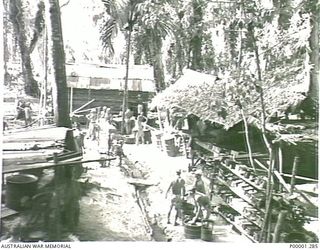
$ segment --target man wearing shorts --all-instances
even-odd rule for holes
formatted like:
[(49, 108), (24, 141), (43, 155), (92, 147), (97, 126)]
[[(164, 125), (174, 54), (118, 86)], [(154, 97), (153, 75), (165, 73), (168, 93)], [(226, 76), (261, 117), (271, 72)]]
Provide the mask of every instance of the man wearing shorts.
[(181, 211), (182, 197), (184, 196), (185, 192), (185, 180), (181, 178), (181, 170), (179, 170), (175, 173), (177, 173), (177, 179), (176, 179), (170, 183), (170, 185), (166, 193), (166, 199), (170, 190), (172, 190), (172, 196), (170, 208), (168, 214), (168, 219), (167, 223), (170, 224), (170, 217), (173, 206), (176, 210), (175, 222), (174, 223), (175, 226), (178, 225), (177, 220), (180, 215), (181, 215)]
[(202, 213), (202, 209), (204, 209), (206, 213), (206, 217), (205, 215), (204, 219), (209, 219), (211, 212), (211, 203), (210, 198), (206, 195), (197, 191), (196, 192), (196, 188), (192, 188), (194, 189), (191, 189), (189, 195), (194, 199), (196, 206), (196, 214), (192, 221), (193, 225), (197, 221)]

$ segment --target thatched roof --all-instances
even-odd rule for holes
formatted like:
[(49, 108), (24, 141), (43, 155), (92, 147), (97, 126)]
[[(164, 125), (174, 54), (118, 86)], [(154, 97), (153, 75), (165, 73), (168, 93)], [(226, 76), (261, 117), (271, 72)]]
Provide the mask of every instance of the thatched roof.
[[(204, 120), (206, 120), (223, 125), (225, 129), (229, 129), (242, 120), (242, 116), (241, 111), (235, 100), (240, 94), (236, 91), (234, 86), (235, 82), (233, 79), (217, 79), (217, 77), (187, 69), (183, 73), (176, 83), (172, 85), (156, 96), (152, 101), (152, 106), (156, 106), (164, 108), (171, 108), (178, 107), (184, 110), (190, 114), (193, 114)], [(265, 108), (267, 116), (271, 115), (276, 111), (281, 113), (286, 111), (289, 107), (293, 107), (299, 104), (306, 98), (305, 89), (300, 88), (304, 86), (295, 85), (294, 87), (287, 88), (274, 87), (264, 88), (264, 98)], [(261, 112), (261, 104), (258, 92), (254, 89), (249, 89), (244, 97), (240, 99), (243, 104), (243, 110), (247, 117), (258, 117)]]

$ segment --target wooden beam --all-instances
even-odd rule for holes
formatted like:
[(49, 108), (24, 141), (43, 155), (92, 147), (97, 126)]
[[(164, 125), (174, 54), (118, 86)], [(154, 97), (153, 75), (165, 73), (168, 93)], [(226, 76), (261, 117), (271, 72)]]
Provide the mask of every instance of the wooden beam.
[(104, 158), (89, 160), (87, 160), (81, 161), (82, 157), (83, 156), (79, 157), (60, 162), (56, 164), (52, 162), (50, 163), (32, 164), (28, 165), (12, 166), (3, 166), (3, 169), (2, 174), (4, 174), (22, 171), (24, 170), (37, 169), (45, 169), (55, 167), (72, 165), (79, 164), (87, 163), (92, 162), (98, 162), (115, 160), (116, 158), (117, 157)]
[(293, 194), (294, 189), (295, 185), (295, 179), (296, 175), (299, 162), (300, 158), (296, 156), (294, 159), (294, 161), (292, 171), (292, 175), (290, 185), (290, 194)]
[(275, 170), (274, 169), (274, 173), (276, 177), (277, 177), (279, 181), (286, 190), (288, 192), (290, 192), (290, 188), (289, 184), (286, 183), (279, 172)]
[[(318, 183), (319, 180), (306, 177), (296, 175), (295, 178), (298, 179), (309, 181)], [(290, 174), (283, 173), (280, 175), (292, 178), (292, 175)]]
[(86, 103), (77, 109), (72, 112), (73, 113), (74, 113), (82, 109), (90, 104), (96, 100), (94, 99), (92, 99), (92, 100)]

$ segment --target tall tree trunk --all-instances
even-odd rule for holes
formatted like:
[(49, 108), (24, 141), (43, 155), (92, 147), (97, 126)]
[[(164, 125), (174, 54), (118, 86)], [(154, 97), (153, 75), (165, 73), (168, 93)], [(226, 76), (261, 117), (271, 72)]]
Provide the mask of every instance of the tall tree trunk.
[(202, 29), (203, 13), (203, 1), (199, 0), (193, 0), (192, 4), (193, 10), (193, 19), (192, 28), (190, 29), (192, 33), (191, 38), (191, 69), (196, 70), (202, 69), (202, 59), (201, 55), (202, 43), (203, 27)]
[(3, 5), (4, 15), (2, 21), (3, 19), (3, 45), (4, 57), (3, 55), (4, 69), (4, 83), (7, 84), (10, 82), (10, 78), (9, 76), (7, 63), (8, 63), (10, 57), (8, 45), (8, 38), (9, 40), (8, 34), (9, 30), (8, 15), (8, 9), (9, 1), (5, 0), (4, 2), (3, 0)]
[(30, 53), (27, 43), (27, 39), (25, 26), (24, 21), (22, 4), (21, 0), (10, 0), (10, 13), (9, 15), (13, 25), (19, 46), (20, 50), (22, 66), (22, 70), (23, 76), (25, 83), (25, 93), (35, 97), (39, 96), (38, 85), (33, 75)]
[(165, 85), (164, 72), (162, 58), (162, 42), (161, 38), (157, 37), (153, 37), (152, 42), (150, 45), (151, 46), (152, 56), (153, 66), (154, 72), (154, 76), (156, 84), (157, 90), (161, 90), (165, 89)]
[(311, 99), (314, 103), (316, 107), (316, 112), (318, 113), (319, 97), (319, 83), (320, 79), (319, 75), (320, 67), (320, 60), (319, 53), (320, 49), (319, 42), (319, 24), (320, 20), (319, 7), (317, 7), (316, 2), (317, 1), (312, 0), (314, 1), (310, 1), (311, 13), (311, 23), (312, 27), (310, 39), (309, 38), (311, 51), (310, 53), (310, 57), (311, 63), (313, 67), (311, 71), (309, 94), (309, 95)]
[(66, 77), (65, 60), (65, 56), (63, 42), (61, 23), (60, 9), (59, 4), (59, 0), (46, 0), (46, 22), (48, 34), (49, 63), (51, 64), (53, 77), (52, 86), (52, 92), (54, 115), (55, 121), (57, 126), (66, 127), (71, 127), (71, 123), (69, 115), (69, 108), (67, 86)]
[(123, 94), (122, 114), (121, 133), (124, 134), (125, 132), (125, 113), (128, 107), (128, 83), (129, 67), (130, 55), (131, 45), (132, 27), (130, 26), (128, 31), (127, 42), (126, 61), (126, 67), (125, 82)]

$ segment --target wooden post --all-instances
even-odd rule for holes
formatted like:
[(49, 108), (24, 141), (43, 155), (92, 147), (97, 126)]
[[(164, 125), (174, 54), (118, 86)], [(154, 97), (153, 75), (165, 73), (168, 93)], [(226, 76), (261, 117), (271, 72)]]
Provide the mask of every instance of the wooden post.
[[(60, 240), (61, 233), (60, 222), (60, 199), (59, 184), (60, 172), (60, 168), (62, 167), (57, 166), (56, 168), (55, 166), (54, 183), (54, 193), (55, 195), (53, 196), (54, 212), (55, 222), (53, 236), (52, 234), (53, 240)], [(55, 164), (58, 164), (58, 155), (59, 154), (55, 153), (53, 155), (53, 160)]]
[(71, 85), (70, 92), (70, 107), (69, 105), (70, 111), (70, 115), (72, 113), (73, 107), (73, 88)]
[(290, 194), (293, 194), (293, 192), (295, 184), (295, 177), (297, 172), (297, 168), (300, 161), (300, 158), (296, 156), (294, 159), (293, 167), (292, 171), (292, 175), (290, 185)]
[(163, 131), (162, 122), (161, 124), (161, 119), (160, 110), (158, 106), (157, 107), (157, 115), (158, 117), (160, 130)]
[(270, 220), (271, 219), (272, 209), (271, 202), (272, 204), (273, 184), (273, 172), (275, 161), (275, 154), (273, 149), (272, 148), (270, 156), (270, 160), (268, 172), (268, 180), (266, 192), (266, 206), (264, 219), (263, 224), (260, 235), (260, 237), (259, 241), (262, 242), (267, 242), (268, 238), (269, 219)]
[(286, 216), (287, 211), (286, 210), (282, 210), (279, 215), (277, 221), (275, 228), (274, 234), (273, 238), (272, 243), (277, 243), (279, 242), (279, 238), (281, 231), (282, 225)]
[(252, 154), (251, 144), (250, 143), (249, 132), (247, 120), (245, 116), (244, 112), (242, 108), (240, 108), (241, 113), (243, 120), (245, 132), (246, 145), (247, 145), (249, 159), (251, 167), (253, 168), (255, 173), (256, 173), (256, 170)]

